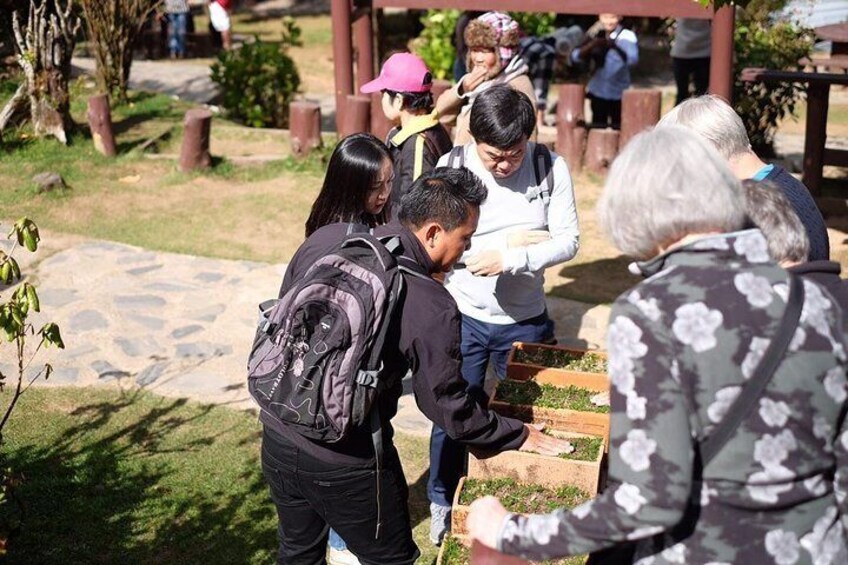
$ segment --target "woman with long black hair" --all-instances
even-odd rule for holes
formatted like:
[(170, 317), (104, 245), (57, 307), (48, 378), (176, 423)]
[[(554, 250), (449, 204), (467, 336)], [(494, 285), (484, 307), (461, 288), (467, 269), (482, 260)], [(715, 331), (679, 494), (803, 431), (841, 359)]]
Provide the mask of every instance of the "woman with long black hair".
[(366, 133), (359, 133), (344, 138), (337, 145), (330, 159), (323, 186), (312, 207), (306, 226), (306, 237), (325, 225), (340, 222), (347, 222), (363, 224), (373, 228), (388, 222), (388, 206), (394, 177), (392, 159), (386, 146), (374, 136)]

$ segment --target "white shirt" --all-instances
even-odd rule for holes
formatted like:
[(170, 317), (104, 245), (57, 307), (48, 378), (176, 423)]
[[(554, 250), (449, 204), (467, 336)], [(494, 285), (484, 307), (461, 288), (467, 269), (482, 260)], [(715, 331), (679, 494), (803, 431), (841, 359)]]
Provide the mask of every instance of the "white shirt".
[[(470, 248), (461, 259), (462, 264), (477, 252), (488, 250), (500, 250), (503, 260), (503, 274), (491, 277), (474, 276), (465, 268), (456, 269), (447, 276), (445, 286), (455, 299), (462, 314), (487, 323), (508, 324), (519, 322), (542, 314), (546, 308), (543, 285), (545, 268), (573, 259), (579, 245), (579, 230), (572, 178), (564, 159), (552, 153), (554, 186), (547, 207), (539, 195), (532, 158), (535, 144), (529, 141), (525, 157), (519, 169), (508, 178), (497, 179), (483, 167), (474, 142), (463, 146), (465, 167), (476, 174), (488, 189), (488, 197), (481, 207), (478, 228), (472, 238)], [(551, 240), (520, 248), (507, 249), (507, 239), (510, 234), (520, 231), (547, 229), (551, 235)], [(447, 166), (451, 155), (447, 154), (440, 159), (438, 166)], [(528, 201), (527, 194), (537, 194)]]

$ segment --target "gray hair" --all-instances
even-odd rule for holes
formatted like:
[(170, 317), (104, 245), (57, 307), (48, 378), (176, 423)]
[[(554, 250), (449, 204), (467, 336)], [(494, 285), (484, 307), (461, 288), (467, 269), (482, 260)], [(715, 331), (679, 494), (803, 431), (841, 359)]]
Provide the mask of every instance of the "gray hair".
[(789, 201), (778, 186), (768, 181), (755, 181), (747, 180), (742, 182), (745, 208), (748, 217), (763, 233), (768, 243), (769, 255), (778, 263), (786, 262), (799, 263), (808, 261), (809, 251), (809, 239), (802, 223)]
[(690, 130), (674, 126), (667, 126), (642, 133), (631, 139), (612, 165), (598, 207), (600, 222), (622, 253), (638, 259), (651, 258), (662, 247), (666, 247), (691, 234), (734, 231), (743, 227), (745, 222), (741, 186), (725, 162), (711, 146)]
[(660, 120), (658, 126), (676, 125), (689, 128), (711, 143), (720, 154), (727, 160), (734, 156), (750, 152), (750, 142), (744, 124), (739, 116), (731, 106), (722, 98), (716, 95), (704, 95), (689, 99), (674, 108)]

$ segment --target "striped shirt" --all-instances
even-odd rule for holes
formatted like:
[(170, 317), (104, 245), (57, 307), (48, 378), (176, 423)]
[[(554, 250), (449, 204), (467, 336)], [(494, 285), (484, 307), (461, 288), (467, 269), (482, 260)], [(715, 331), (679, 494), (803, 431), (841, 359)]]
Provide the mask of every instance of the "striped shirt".
[(165, 0), (165, 12), (175, 14), (181, 13), (185, 13), (190, 11), (188, 0)]

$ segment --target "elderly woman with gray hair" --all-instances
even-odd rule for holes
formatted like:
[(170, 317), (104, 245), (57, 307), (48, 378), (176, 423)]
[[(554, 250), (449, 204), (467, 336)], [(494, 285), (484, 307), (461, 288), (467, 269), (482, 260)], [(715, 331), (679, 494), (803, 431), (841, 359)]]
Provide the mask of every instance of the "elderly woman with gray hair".
[(845, 534), (848, 523), (848, 428), (843, 420), (848, 404), (845, 338), (834, 299), (814, 283), (791, 276), (770, 259), (766, 241), (759, 230), (743, 230), (746, 220), (740, 184), (715, 150), (688, 130), (669, 126), (636, 136), (613, 164), (598, 208), (601, 221), (621, 251), (643, 261), (638, 266), (647, 279), (618, 298), (611, 313), (608, 335), (611, 411), (609, 484), (602, 494), (578, 507), (542, 515), (511, 514), (492, 496), (473, 502), (468, 520), (470, 535), (486, 546), (535, 561), (590, 552), (593, 563), (778, 563), (848, 563)]

